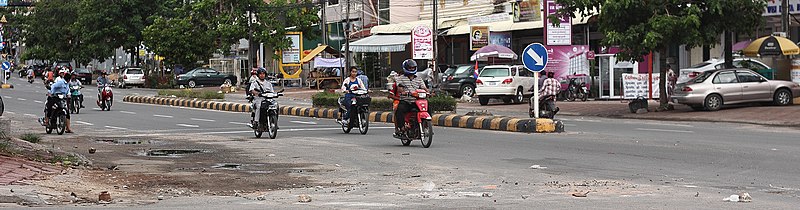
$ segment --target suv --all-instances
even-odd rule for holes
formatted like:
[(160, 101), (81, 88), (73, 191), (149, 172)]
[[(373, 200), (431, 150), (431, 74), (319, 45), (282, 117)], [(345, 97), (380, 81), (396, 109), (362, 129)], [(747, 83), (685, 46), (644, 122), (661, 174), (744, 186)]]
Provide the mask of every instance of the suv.
[(124, 88), (130, 85), (135, 85), (144, 86), (145, 82), (145, 76), (143, 70), (140, 68), (125, 68), (121, 73), (121, 77), (118, 79), (120, 80), (119, 87)]
[(441, 85), (441, 89), (447, 92), (455, 97), (461, 97), (465, 95), (469, 97), (475, 97), (476, 79), (473, 75), (475, 70), (475, 65), (460, 65), (453, 68), (448, 69), (443, 76)]
[(53, 69), (56, 69), (56, 67), (67, 67), (71, 72), (73, 69), (73, 68), (70, 61), (56, 61), (58, 62), (54, 62), (53, 67), (52, 65)]
[(475, 91), (481, 105), (487, 105), (490, 99), (495, 98), (502, 99), (504, 103), (521, 103), (526, 96), (533, 94), (529, 91), (535, 82), (533, 75), (534, 73), (525, 69), (524, 67), (517, 65), (513, 66), (505, 65), (493, 65), (484, 67), (480, 73), (476, 83), (477, 86)]
[[(701, 63), (696, 64), (689, 68), (683, 69), (680, 70), (680, 74), (677, 81), (678, 84), (685, 83), (706, 71), (715, 70), (724, 68), (724, 59), (712, 59)], [(733, 65), (737, 68), (744, 68), (752, 70), (760, 74), (762, 70), (772, 70), (767, 65), (759, 61), (746, 58), (737, 58), (733, 60)], [(772, 79), (772, 77), (767, 75), (768, 79)]]

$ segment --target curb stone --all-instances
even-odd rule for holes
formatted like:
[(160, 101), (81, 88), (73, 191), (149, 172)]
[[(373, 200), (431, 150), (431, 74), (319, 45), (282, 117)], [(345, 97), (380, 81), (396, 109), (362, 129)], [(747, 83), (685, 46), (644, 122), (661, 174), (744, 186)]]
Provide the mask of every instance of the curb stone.
[[(432, 121), (435, 126), (477, 129), (515, 132), (534, 133), (543, 133), (564, 132), (564, 127), (562, 122), (549, 119), (529, 119), (509, 117), (477, 116), (471, 116), (452, 114), (432, 114)], [(122, 99), (126, 102), (177, 106), (233, 112), (250, 112), (251, 108), (250, 104), (243, 103), (221, 102), (192, 99), (172, 98), (144, 96), (128, 95)], [(279, 114), (306, 117), (310, 117), (334, 119), (338, 118), (339, 114), (338, 109), (283, 106), (279, 108)], [(370, 121), (375, 122), (394, 123), (394, 113), (386, 111), (371, 111), (368, 117)]]

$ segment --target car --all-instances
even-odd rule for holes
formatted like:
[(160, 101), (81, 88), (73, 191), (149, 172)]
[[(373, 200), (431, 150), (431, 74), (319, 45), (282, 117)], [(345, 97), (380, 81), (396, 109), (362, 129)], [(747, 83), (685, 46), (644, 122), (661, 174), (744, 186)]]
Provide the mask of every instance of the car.
[(176, 77), (176, 83), (179, 85), (184, 85), (192, 88), (203, 85), (210, 85), (210, 86), (226, 84), (230, 85), (236, 83), (236, 78), (235, 76), (222, 73), (211, 68), (196, 68), (184, 74), (180, 75)]
[[(441, 90), (445, 91), (455, 97), (461, 97), (465, 95), (469, 97), (475, 97), (476, 79), (474, 76), (475, 65), (459, 65), (452, 68), (447, 69), (442, 77)], [(482, 66), (477, 67), (480, 69)]]
[(144, 86), (146, 79), (144, 72), (141, 68), (135, 67), (127, 67), (122, 70), (118, 79), (119, 81), (119, 85), (122, 89), (123, 88), (130, 86)]
[(91, 71), (85, 68), (75, 68), (74, 72), (73, 70), (74, 77), (78, 77), (77, 78), (82, 84), (86, 85), (91, 84), (92, 80), (93, 80), (92, 73)]
[(58, 62), (54, 62), (52, 66), (54, 70), (57, 67), (66, 67), (70, 70), (73, 70), (73, 68), (70, 61), (56, 61)]
[(789, 105), (793, 103), (793, 97), (800, 96), (800, 85), (796, 83), (788, 81), (769, 80), (752, 70), (741, 68), (732, 69), (712, 70), (703, 73), (691, 80), (685, 83), (676, 85), (672, 99), (674, 103), (687, 105), (696, 110), (718, 111), (723, 105), (756, 102), (771, 102), (776, 105), (781, 106)]
[(520, 65), (491, 65), (483, 68), (480, 72), (476, 84), (475, 94), (479, 99), (480, 105), (487, 105), (490, 99), (495, 98), (502, 99), (504, 103), (521, 103), (526, 96), (532, 95), (532, 92), (528, 92), (535, 82), (533, 75), (534, 73), (526, 69)]
[[(678, 84), (686, 82), (706, 71), (724, 68), (724, 59), (713, 59), (697, 64), (685, 69), (681, 69), (677, 81)], [(753, 70), (757, 72), (765, 70), (773, 70), (765, 64), (759, 61), (746, 58), (734, 58), (733, 63), (734, 67), (739, 68), (745, 68)]]

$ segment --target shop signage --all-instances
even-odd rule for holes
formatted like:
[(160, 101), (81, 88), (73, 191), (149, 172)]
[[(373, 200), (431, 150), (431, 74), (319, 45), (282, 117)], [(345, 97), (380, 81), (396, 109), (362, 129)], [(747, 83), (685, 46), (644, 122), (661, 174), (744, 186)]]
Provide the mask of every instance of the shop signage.
[(415, 27), (412, 31), (412, 55), (413, 59), (433, 59), (433, 52), (434, 54), (433, 45), (433, 33), (431, 29), (426, 26), (420, 25)]
[[(651, 77), (647, 74), (622, 74), (623, 92), (623, 99), (634, 99), (640, 97), (648, 98), (648, 90), (652, 90), (652, 93), (653, 98), (659, 98), (660, 94), (659, 87), (659, 81), (660, 75), (656, 74), (653, 74), (651, 83), (648, 83), (648, 78)], [(648, 85), (653, 84), (651, 89)]]
[(510, 49), (512, 48), (512, 32), (492, 32), (490, 36), (490, 44), (498, 45), (506, 47)]
[[(571, 45), (572, 41), (571, 22), (571, 17), (567, 16), (563, 16), (559, 18), (560, 22), (559, 26), (555, 26), (555, 23), (551, 23), (550, 18), (544, 18), (544, 22), (547, 44), (548, 45)], [(562, 6), (554, 1), (553, 0), (549, 0), (546, 5), (546, 15), (555, 15)]]
[[(782, 7), (782, 0), (769, 0), (768, 2), (767, 0), (767, 5), (764, 11), (763, 16), (780, 16), (782, 12), (781, 5)], [(800, 14), (800, 0), (788, 0), (788, 10), (790, 14)]]
[(470, 47), (472, 51), (475, 51), (489, 44), (489, 39), (490, 35), (489, 28), (488, 26), (471, 26), (470, 40)]
[(513, 16), (514, 17), (513, 22), (524, 22), (537, 21), (541, 20), (541, 0), (522, 0), (520, 1), (512, 2)]
[(471, 25), (475, 25), (489, 23), (506, 21), (509, 20), (509, 16), (505, 13), (500, 13), (498, 14), (487, 15), (483, 16), (471, 17), (468, 18), (468, 24)]
[(282, 64), (299, 64), (301, 60), (302, 42), (302, 34), (298, 33), (288, 33), (284, 36), (290, 40), (290, 44), (288, 48), (282, 51)]

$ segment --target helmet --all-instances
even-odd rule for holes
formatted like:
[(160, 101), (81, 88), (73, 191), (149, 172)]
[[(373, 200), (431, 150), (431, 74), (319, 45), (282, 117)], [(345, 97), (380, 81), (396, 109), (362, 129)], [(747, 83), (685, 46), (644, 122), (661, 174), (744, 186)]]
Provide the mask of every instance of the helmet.
[(412, 59), (407, 59), (402, 63), (402, 67), (404, 71), (404, 75), (408, 76), (409, 75), (416, 74), (417, 72), (417, 63)]
[(60, 71), (59, 69), (59, 75), (63, 75), (62, 76), (66, 74), (69, 74), (69, 71), (65, 69), (61, 69)]
[(266, 74), (267, 73), (266, 69), (262, 68), (260, 68), (257, 70), (257, 74), (261, 74), (262, 73)]

